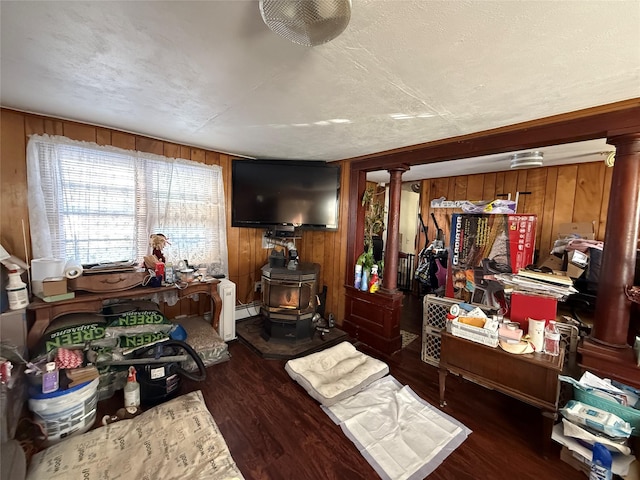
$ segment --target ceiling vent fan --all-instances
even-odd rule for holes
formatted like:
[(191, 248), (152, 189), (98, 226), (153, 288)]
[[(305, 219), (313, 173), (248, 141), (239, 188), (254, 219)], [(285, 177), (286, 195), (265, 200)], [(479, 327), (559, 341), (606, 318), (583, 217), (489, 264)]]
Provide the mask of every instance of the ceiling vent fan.
[(314, 46), (323, 44), (332, 40), (342, 33), (349, 23), (351, 14), (351, 0), (260, 0), (259, 5), (261, 14), (264, 22), (274, 32), (295, 43), (306, 46)]
[(543, 151), (529, 151), (527, 152), (516, 153), (511, 156), (510, 168), (513, 169), (530, 168), (543, 166)]

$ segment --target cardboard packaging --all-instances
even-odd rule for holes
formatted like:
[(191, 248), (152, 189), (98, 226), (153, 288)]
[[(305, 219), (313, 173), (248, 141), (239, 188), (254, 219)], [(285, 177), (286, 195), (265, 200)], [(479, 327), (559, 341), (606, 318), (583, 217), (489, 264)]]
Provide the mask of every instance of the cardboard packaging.
[[(540, 267), (547, 267), (553, 270), (562, 271), (566, 271), (569, 277), (576, 279), (581, 277), (587, 269), (589, 260), (589, 256), (579, 251), (565, 251), (564, 253), (560, 252), (552, 253), (541, 262), (539, 264)], [(575, 223), (564, 223), (559, 225), (558, 230), (558, 240), (554, 246), (554, 252), (556, 249), (556, 245), (559, 243), (563, 245), (571, 238), (580, 238), (590, 240), (595, 240), (595, 222), (579, 222)]]
[(591, 467), (591, 462), (587, 458), (583, 457), (577, 452), (572, 452), (567, 446), (562, 446), (560, 455), (560, 459), (564, 462), (570, 465), (575, 469), (582, 472), (589, 478)]
[(42, 282), (42, 297), (49, 297), (63, 294), (67, 293), (67, 277), (56, 277), (54, 278), (45, 278)]
[[(487, 285), (483, 278), (486, 273), (514, 273), (533, 263), (537, 219), (535, 215), (505, 214), (463, 214), (457, 213), (452, 215), (452, 219), (446, 293), (446, 297), (492, 305), (479, 297), (487, 297), (487, 291), (491, 295), (492, 285)], [(484, 295), (473, 294), (476, 290), (480, 292), (485, 291)]]
[(568, 276), (574, 279), (580, 278), (584, 273), (586, 271), (589, 259), (588, 255), (585, 254), (577, 250), (572, 250), (565, 253), (566, 261), (566, 271)]
[(558, 236), (561, 239), (573, 236), (577, 238), (582, 238), (591, 240), (595, 240), (595, 231), (594, 222), (579, 222), (575, 223), (564, 223), (559, 225)]
[(563, 271), (563, 257), (552, 254), (547, 257), (541, 262), (539, 263), (538, 267), (545, 267), (549, 268), (554, 271)]

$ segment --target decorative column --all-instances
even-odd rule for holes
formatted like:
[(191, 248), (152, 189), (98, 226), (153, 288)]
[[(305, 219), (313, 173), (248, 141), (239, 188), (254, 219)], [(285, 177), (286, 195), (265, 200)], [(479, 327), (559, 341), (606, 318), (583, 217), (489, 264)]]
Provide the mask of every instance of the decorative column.
[(579, 351), (582, 356), (581, 366), (600, 376), (614, 379), (640, 388), (640, 368), (636, 367), (633, 351), (628, 341), (631, 307), (631, 303), (625, 293), (625, 286), (633, 285), (634, 279), (640, 219), (640, 132), (610, 137), (607, 142), (617, 147), (609, 200), (604, 248), (600, 270), (594, 324), (590, 338), (585, 339)]
[(596, 321), (592, 334), (594, 340), (610, 346), (623, 348), (627, 346), (630, 311), (630, 302), (624, 292), (625, 286), (633, 284), (634, 279), (640, 216), (640, 134), (614, 137), (607, 142), (617, 147), (609, 201), (604, 248), (600, 272), (595, 315)]
[(402, 179), (402, 174), (409, 169), (405, 167), (399, 167), (388, 170), (390, 174), (389, 193), (389, 206), (387, 226), (387, 231), (384, 260), (384, 273), (383, 277), (382, 288), (391, 292), (395, 292), (397, 286), (398, 264), (399, 240), (400, 211)]
[[(403, 293), (396, 289), (397, 283), (399, 239), (399, 222), (402, 172), (409, 170), (408, 165), (401, 164), (390, 168), (389, 209), (387, 219), (387, 237), (385, 249), (383, 279), (382, 287), (374, 294), (354, 288), (351, 281), (345, 287), (345, 315), (342, 328), (353, 338), (384, 354), (392, 354), (401, 349), (400, 319), (402, 310)], [(350, 194), (354, 213), (360, 202), (360, 196), (364, 188), (365, 177), (364, 173), (358, 178), (352, 178), (352, 190)], [(364, 222), (357, 220), (350, 222), (350, 234), (359, 235)], [(362, 247), (355, 239), (350, 245), (353, 260)]]

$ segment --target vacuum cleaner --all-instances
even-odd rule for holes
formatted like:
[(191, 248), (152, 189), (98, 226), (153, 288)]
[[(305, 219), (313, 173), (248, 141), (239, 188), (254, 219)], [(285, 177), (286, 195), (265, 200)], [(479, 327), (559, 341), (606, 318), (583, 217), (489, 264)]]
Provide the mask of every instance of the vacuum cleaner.
[[(129, 361), (136, 368), (137, 380), (140, 385), (140, 395), (141, 405), (145, 407), (151, 407), (175, 397), (179, 393), (180, 379), (184, 377), (196, 381), (203, 381), (206, 377), (206, 370), (201, 358), (191, 346), (181, 340), (170, 340), (141, 348), (133, 352), (134, 359)], [(194, 372), (185, 371), (179, 364), (184, 361), (191, 357), (195, 362), (198, 369)]]

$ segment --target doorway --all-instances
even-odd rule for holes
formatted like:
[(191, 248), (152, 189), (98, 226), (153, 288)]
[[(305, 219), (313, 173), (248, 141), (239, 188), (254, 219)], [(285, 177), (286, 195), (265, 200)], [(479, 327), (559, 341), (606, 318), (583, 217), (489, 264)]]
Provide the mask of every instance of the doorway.
[(401, 330), (415, 334), (421, 335), (422, 325), (422, 299), (418, 294), (415, 283), (415, 274), (417, 251), (423, 246), (418, 244), (420, 237), (420, 226), (418, 218), (420, 207), (420, 182), (403, 182), (401, 192), (401, 201), (399, 229), (398, 288), (404, 293), (400, 325)]

